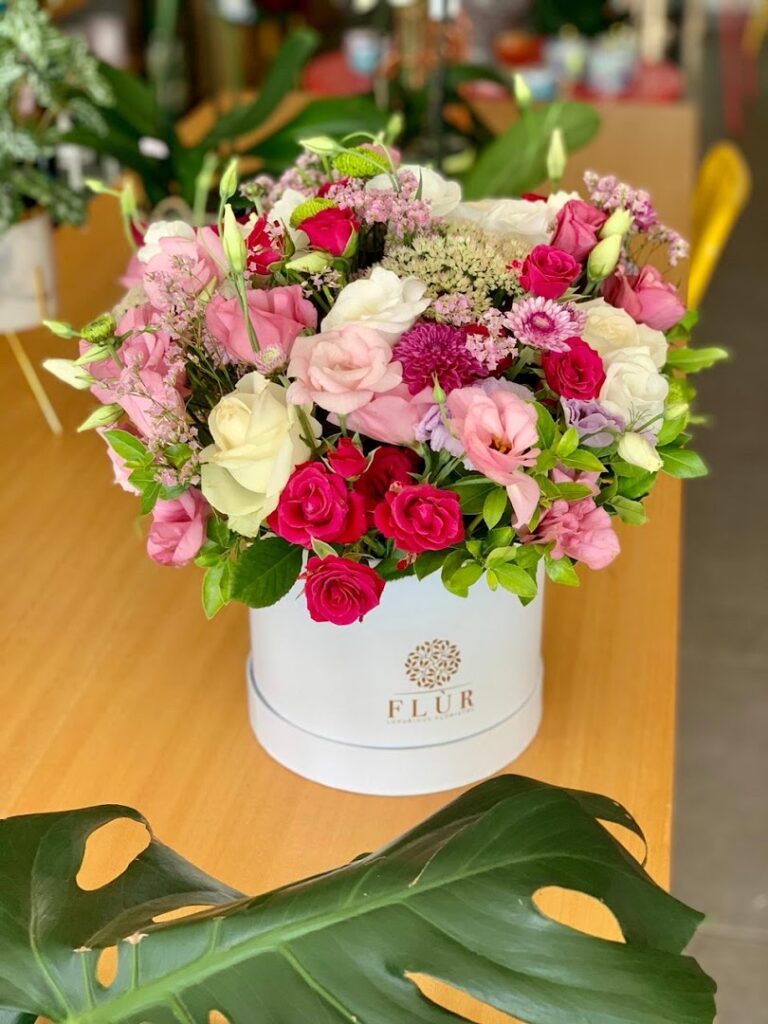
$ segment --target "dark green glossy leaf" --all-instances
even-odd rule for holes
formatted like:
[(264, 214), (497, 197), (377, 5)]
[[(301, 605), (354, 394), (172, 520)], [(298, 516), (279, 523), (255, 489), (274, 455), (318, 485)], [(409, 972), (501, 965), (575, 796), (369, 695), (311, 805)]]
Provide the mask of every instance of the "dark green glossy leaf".
[(657, 450), (662, 459), (664, 472), (672, 476), (682, 478), (693, 478), (707, 475), (708, 469), (699, 455), (695, 452), (687, 449), (672, 447)]
[(414, 564), (414, 571), (418, 579), (423, 579), (437, 571), (441, 568), (447, 556), (446, 551), (428, 551), (419, 555)]
[(232, 590), (233, 598), (255, 608), (270, 606), (286, 595), (296, 582), (302, 567), (302, 549), (278, 537), (272, 537), (256, 541), (243, 552), (235, 568)]
[(482, 514), (485, 502), (489, 495), (497, 489), (498, 485), (483, 476), (477, 475), (469, 475), (451, 483), (451, 489), (459, 494), (463, 514), (472, 515), (478, 515)]
[[(249, 900), (209, 878), (154, 839), (121, 876), (98, 891), (82, 891), (75, 881), (89, 834), (116, 818), (144, 819), (129, 808), (111, 807), (20, 817), (0, 822), (0, 939), (3, 951), (0, 998), (8, 1024), (16, 1014), (45, 1016), (56, 1024), (206, 1024), (215, 1009), (232, 1023), (393, 1024), (447, 1024), (465, 1020), (425, 998), (410, 975), (432, 976), (530, 1024), (573, 1024), (577, 1020), (614, 1024), (710, 1024), (714, 1015), (713, 985), (691, 958), (680, 955), (702, 917), (660, 890), (600, 821), (617, 822), (640, 834), (634, 820), (613, 800), (504, 775), (475, 788), (399, 839), (336, 870)], [(609, 942), (584, 935), (541, 914), (533, 898), (540, 888), (552, 886), (578, 890), (604, 902), (619, 921), (626, 942)], [(95, 981), (100, 948), (117, 942), (118, 972), (109, 989)], [(154, 923), (155, 916), (184, 905), (213, 905), (213, 909), (179, 920)]]

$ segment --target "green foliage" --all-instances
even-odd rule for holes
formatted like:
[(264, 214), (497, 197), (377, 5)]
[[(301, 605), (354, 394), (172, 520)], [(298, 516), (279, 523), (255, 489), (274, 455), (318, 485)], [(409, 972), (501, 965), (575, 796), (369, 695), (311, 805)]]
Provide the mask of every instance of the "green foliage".
[(242, 553), (236, 565), (232, 585), (232, 597), (254, 608), (270, 606), (286, 595), (297, 581), (302, 567), (302, 549), (278, 537), (270, 537), (256, 541)]
[[(396, 841), (341, 868), (251, 899), (202, 873), (155, 838), (119, 877), (96, 891), (83, 891), (75, 881), (90, 834), (119, 817), (147, 824), (136, 810), (115, 806), (24, 816), (0, 821), (0, 939), (4, 969), (0, 973), (0, 1019), (5, 1024), (33, 1021), (38, 1015), (58, 1024), (205, 1024), (216, 1009), (234, 1024), (252, 1024), (255, 1015), (274, 1024), (415, 1021), (432, 1024), (466, 1021), (423, 995), (412, 975), (430, 976), (530, 1024), (571, 1024), (575, 1019), (615, 1024), (710, 1024), (714, 1015), (714, 985), (692, 958), (681, 955), (702, 917), (662, 891), (602, 824), (605, 820), (643, 836), (632, 817), (612, 799), (505, 775), (474, 788)], [(577, 890), (603, 902), (614, 913), (626, 941), (610, 942), (582, 934), (544, 915), (536, 905), (536, 892), (551, 885)], [(117, 944), (118, 975), (108, 988), (96, 979), (100, 949)], [(211, 906), (182, 920), (157, 922), (157, 917), (184, 906)]]
[(658, 453), (662, 459), (664, 472), (672, 476), (682, 478), (693, 478), (706, 475), (708, 471), (706, 465), (698, 454), (690, 450), (677, 447), (659, 448)]
[(718, 362), (728, 359), (729, 355), (725, 349), (718, 347), (695, 348), (686, 346), (670, 349), (667, 359), (666, 368), (680, 370), (686, 373), (696, 373), (712, 367)]
[(0, 19), (0, 232), (6, 229), (20, 217), (26, 207), (34, 205), (48, 210), (56, 222), (81, 223), (85, 215), (84, 196), (42, 168), (64, 136), (59, 124), (62, 118), (97, 137), (103, 137), (108, 130), (102, 111), (114, 100), (109, 85), (100, 73), (96, 60), (88, 54), (84, 41), (78, 36), (60, 33), (36, 0), (11, 0)]
[(596, 133), (601, 122), (595, 108), (583, 103), (559, 102), (538, 108), (530, 108), (503, 134), (490, 143), (482, 152), (464, 180), (464, 194), (466, 199), (477, 199), (489, 196), (516, 196), (531, 190), (546, 178), (546, 157), (552, 133), (557, 127), (563, 132), (567, 152), (585, 145)]

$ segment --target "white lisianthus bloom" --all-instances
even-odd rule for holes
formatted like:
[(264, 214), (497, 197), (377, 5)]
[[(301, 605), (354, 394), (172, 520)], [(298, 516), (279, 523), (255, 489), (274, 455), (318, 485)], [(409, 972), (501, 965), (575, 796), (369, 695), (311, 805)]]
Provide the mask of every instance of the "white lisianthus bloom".
[(502, 198), (504, 199), (490, 199), (461, 203), (449, 219), (468, 221), (485, 230), (502, 235), (513, 235), (528, 241), (532, 246), (549, 243), (552, 234), (551, 223), (552, 219), (545, 202)]
[(621, 438), (618, 445), (618, 453), (625, 462), (643, 469), (649, 472), (656, 472), (663, 466), (662, 459), (648, 439), (641, 434), (627, 431)]
[(559, 190), (547, 196), (546, 203), (549, 219), (553, 222), (560, 210), (570, 201), (582, 198), (577, 191), (567, 192), (563, 190)]
[[(229, 527), (246, 536), (255, 536), (263, 520), (276, 509), (280, 495), (294, 468), (309, 458), (310, 448), (303, 439), (299, 408), (286, 402), (286, 389), (254, 371), (243, 377), (232, 392), (224, 396), (210, 413), (208, 423), (214, 442), (201, 452), (201, 490), (212, 506), (229, 517)], [(307, 415), (308, 422), (315, 437), (320, 435), (320, 424)]]
[[(436, 171), (428, 167), (408, 164), (400, 166), (395, 173), (399, 174), (404, 171), (411, 172), (421, 184), (420, 198), (429, 203), (435, 217), (445, 217), (455, 210), (462, 198), (461, 186), (457, 183), (446, 179)], [(385, 191), (392, 190), (394, 186), (391, 174), (381, 173), (371, 178), (366, 184), (366, 191)]]
[(162, 254), (162, 250), (158, 243), (164, 238), (179, 238), (191, 241), (195, 240), (195, 228), (183, 221), (177, 220), (175, 221), (158, 221), (150, 224), (144, 236), (143, 244), (137, 253), (138, 260), (144, 264), (149, 263), (153, 258)]
[(44, 361), (42, 365), (49, 372), (63, 382), (78, 390), (85, 390), (95, 383), (94, 379), (84, 366), (76, 364), (74, 360), (58, 358), (52, 358)]
[(661, 368), (666, 361), (668, 346), (664, 333), (636, 322), (625, 310), (611, 305), (602, 298), (598, 298), (578, 304), (578, 309), (587, 314), (586, 324), (581, 333), (581, 337), (603, 357), (618, 349), (629, 348), (640, 346), (647, 348), (656, 367)]
[(321, 332), (334, 330), (348, 323), (360, 323), (378, 331), (394, 344), (403, 332), (411, 327), (429, 305), (431, 300), (425, 296), (426, 285), (415, 277), (401, 278), (392, 271), (376, 266), (368, 277), (351, 282), (342, 289), (333, 306), (322, 322)]
[(648, 348), (643, 346), (634, 346), (626, 348), (613, 350), (603, 357), (606, 374), (606, 378), (599, 395), (599, 402), (610, 412), (622, 416), (627, 424), (638, 430), (659, 430), (668, 391), (668, 381), (658, 370)]

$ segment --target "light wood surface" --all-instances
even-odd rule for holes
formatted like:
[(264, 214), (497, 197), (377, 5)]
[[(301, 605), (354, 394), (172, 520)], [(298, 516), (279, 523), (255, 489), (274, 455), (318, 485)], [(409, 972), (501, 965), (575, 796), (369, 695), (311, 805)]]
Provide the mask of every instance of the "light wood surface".
[[(393, 800), (342, 794), (304, 781), (273, 763), (251, 737), (246, 716), (244, 672), (247, 643), (245, 609), (232, 606), (207, 625), (199, 606), (199, 571), (162, 569), (145, 558), (136, 502), (113, 485), (100, 438), (72, 432), (92, 405), (88, 397), (52, 383), (51, 392), (67, 431), (63, 439), (52, 438), (5, 347), (0, 350), (0, 427), (4, 452), (2, 644), (0, 703), (0, 813), (6, 815), (114, 801), (142, 809), (165, 841), (214, 875), (251, 894), (336, 865), (395, 836), (446, 802), (451, 794)], [(664, 885), (668, 880), (673, 770), (680, 550), (680, 488), (665, 479), (649, 504), (650, 525), (621, 531), (623, 554), (607, 571), (583, 574), (582, 589), (551, 588), (547, 594), (545, 712), (541, 733), (512, 770), (555, 783), (604, 792), (624, 803), (637, 817), (649, 838), (649, 872)], [(592, 145), (584, 161), (652, 187), (663, 214), (684, 228), (694, 156), (694, 128), (668, 136), (660, 152), (656, 107)], [(63, 317), (83, 323), (120, 295), (115, 280), (127, 257), (115, 210), (100, 197), (86, 230), (63, 229), (57, 238)], [(125, 861), (137, 837), (115, 832), (95, 857), (93, 878)], [(604, 930), (606, 914), (587, 899), (567, 903), (573, 924), (585, 931)], [(70, 353), (67, 342), (37, 333), (25, 339), (33, 358)], [(507, 1019), (452, 995), (448, 1001), (483, 1024)], [(563, 905), (557, 898), (547, 908), (559, 915)]]

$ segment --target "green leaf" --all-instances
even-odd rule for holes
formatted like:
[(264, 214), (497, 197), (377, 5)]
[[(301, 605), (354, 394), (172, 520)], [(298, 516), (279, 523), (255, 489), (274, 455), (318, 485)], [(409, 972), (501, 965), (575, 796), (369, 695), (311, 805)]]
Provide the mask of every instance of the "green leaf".
[(142, 515), (148, 515), (154, 508), (161, 494), (161, 484), (157, 482), (152, 482), (142, 490), (140, 502), (140, 510)]
[(568, 501), (576, 501), (589, 496), (593, 494), (593, 489), (585, 484), (575, 483), (559, 483), (554, 486), (556, 493), (554, 496)]
[(627, 498), (617, 494), (611, 500), (609, 504), (616, 512), (622, 521), (630, 525), (641, 525), (647, 521), (647, 515), (644, 507), (641, 502)]
[(567, 467), (590, 472), (605, 472), (605, 466), (595, 454), (584, 448), (579, 448), (568, 455), (561, 458), (562, 463)]
[(625, 477), (617, 478), (618, 482), (618, 486), (613, 493), (617, 493), (625, 498), (636, 499), (644, 497), (651, 491), (657, 477), (657, 473), (653, 472), (645, 472), (635, 477)]
[(522, 598), (534, 598), (537, 593), (537, 586), (535, 578), (519, 565), (507, 563), (493, 565), (493, 570), (502, 587)]
[(687, 449), (672, 447), (658, 449), (658, 453), (662, 459), (664, 471), (671, 476), (681, 478), (694, 478), (707, 475), (709, 469), (697, 453)]
[(718, 362), (729, 358), (729, 353), (725, 349), (718, 347), (697, 348), (685, 347), (680, 347), (669, 350), (665, 369), (681, 370), (687, 373), (695, 373), (712, 367)]
[(579, 435), (577, 430), (573, 426), (569, 427), (556, 444), (555, 449), (556, 453), (561, 457), (565, 457), (573, 453), (578, 446), (579, 442)]
[(535, 406), (537, 417), (537, 425), (539, 437), (542, 449), (549, 449), (556, 441), (558, 434), (558, 428), (551, 414), (545, 406), (537, 402)]
[(220, 559), (218, 562), (207, 569), (203, 577), (202, 590), (202, 600), (204, 611), (208, 619), (212, 619), (217, 614), (219, 610), (229, 602), (231, 594), (232, 578), (232, 562), (228, 559)]
[(694, 309), (688, 309), (680, 321), (666, 332), (666, 337), (670, 342), (689, 337), (695, 327), (698, 323), (700, 318), (698, 310)]
[(497, 487), (487, 495), (483, 504), (483, 518), (485, 523), (489, 529), (493, 529), (500, 521), (508, 505), (508, 496), (506, 490), (502, 487)]
[(577, 587), (580, 585), (580, 580), (577, 572), (571, 560), (566, 555), (558, 559), (553, 559), (549, 552), (544, 555), (545, 561), (545, 569), (548, 577), (554, 582), (563, 585)]
[(546, 157), (553, 129), (560, 128), (563, 134), (567, 151), (572, 152), (584, 145), (596, 134), (600, 124), (600, 117), (594, 108), (583, 103), (557, 102), (538, 108), (531, 108), (505, 132), (483, 150), (464, 182), (464, 195), (466, 199), (477, 199), (489, 196), (516, 196), (531, 190), (546, 178)]
[(278, 601), (290, 591), (300, 574), (302, 565), (302, 549), (278, 537), (272, 537), (256, 541), (244, 551), (236, 565), (232, 588), (232, 597), (254, 608), (270, 606)]
[(144, 465), (151, 456), (143, 442), (138, 437), (124, 430), (113, 429), (104, 432), (104, 436), (110, 446), (126, 463), (130, 467)]
[(497, 484), (480, 475), (469, 475), (451, 483), (451, 489), (459, 494), (462, 512), (467, 515), (479, 515), (483, 513), (485, 501), (489, 495), (498, 488)]
[(467, 597), (470, 588), (482, 577), (484, 570), (483, 566), (475, 562), (471, 562), (458, 568), (453, 571), (448, 578), (443, 577), (444, 586), (452, 593), (458, 596)]
[(312, 549), (315, 555), (321, 558), (325, 558), (329, 556), (333, 556), (337, 554), (334, 548), (329, 544), (323, 541), (313, 537), (312, 540)]
[[(412, 975), (435, 977), (509, 1015), (538, 1024), (569, 1024), (576, 1019), (616, 1024), (712, 1024), (715, 986), (691, 957), (681, 955), (702, 917), (662, 891), (601, 822), (617, 822), (639, 833), (636, 823), (615, 801), (514, 776), (500, 776), (474, 788), (394, 842), (335, 870), (249, 900), (203, 873), (154, 838), (120, 876), (95, 892), (81, 890), (76, 879), (90, 834), (117, 818), (147, 823), (134, 809), (114, 806), (23, 816), (0, 821), (0, 850), (5, 851), (0, 879), (0, 938), (6, 970), (0, 973), (0, 1004), (6, 1012), (45, 1017), (57, 1024), (205, 1023), (214, 1008), (233, 1024), (254, 1024), (254, 1010), (270, 1023), (385, 1024), (402, 1021), (438, 1024), (466, 1021), (423, 996)], [(542, 914), (533, 900), (539, 888), (575, 889), (605, 903), (622, 927), (624, 943), (587, 936)], [(95, 980), (101, 947), (117, 945), (118, 971), (109, 988)], [(189, 905), (213, 905), (189, 918), (156, 922), (157, 916)]]
[(486, 559), (487, 566), (491, 566), (515, 560), (519, 550), (519, 546), (506, 545), (493, 549), (488, 555)]
[(658, 434), (657, 445), (662, 447), (674, 441), (687, 426), (689, 419), (688, 413), (664, 421)]
[(258, 128), (285, 98), (286, 94), (298, 84), (299, 76), (308, 59), (317, 48), (320, 38), (314, 30), (302, 29), (293, 32), (287, 37), (273, 61), (269, 73), (262, 85), (258, 96), (253, 102), (235, 107), (217, 119), (217, 123), (201, 143), (201, 148), (211, 150), (223, 142), (234, 140)]
[(414, 569), (416, 577), (421, 580), (439, 570), (448, 556), (445, 551), (427, 551), (418, 556), (414, 565)]

